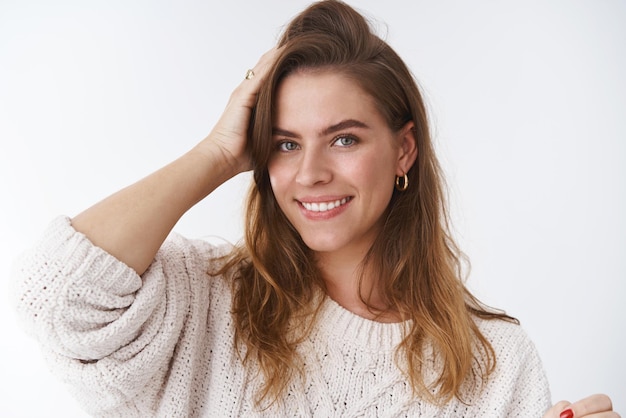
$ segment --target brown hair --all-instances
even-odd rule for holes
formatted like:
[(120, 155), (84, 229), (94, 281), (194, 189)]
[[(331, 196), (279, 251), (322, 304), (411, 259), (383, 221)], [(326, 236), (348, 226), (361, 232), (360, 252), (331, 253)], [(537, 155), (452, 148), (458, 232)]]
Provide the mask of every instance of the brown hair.
[[(445, 402), (455, 397), (463, 400), (469, 394), (465, 390), (487, 379), (495, 367), (495, 352), (477, 327), (474, 317), (513, 319), (501, 313), (487, 309), (464, 286), (462, 278), (463, 256), (450, 236), (442, 175), (431, 141), (426, 111), (420, 92), (410, 71), (389, 45), (373, 33), (367, 21), (355, 10), (340, 1), (330, 0), (314, 3), (291, 21), (279, 41), (280, 54), (260, 91), (251, 122), (249, 146), (254, 168), (254, 181), (248, 197), (244, 247), (235, 253), (225, 269), (237, 266), (234, 297), (234, 317), (237, 342), (245, 347), (244, 363), (252, 359), (258, 363), (266, 380), (259, 399), (278, 397), (285, 390), (294, 370), (300, 370), (295, 348), (311, 327), (320, 301), (319, 294), (324, 284), (315, 265), (313, 255), (278, 206), (271, 189), (267, 166), (272, 150), (273, 97), (282, 78), (299, 69), (323, 69), (338, 72), (352, 79), (374, 98), (379, 110), (393, 131), (398, 131), (409, 121), (413, 121), (418, 153), (417, 160), (408, 173), (411, 185), (405, 192), (393, 191), (383, 228), (362, 264), (380, 276), (380, 290), (389, 309), (399, 313), (402, 319), (412, 319), (397, 353), (405, 358), (403, 370), (415, 393), (436, 402)], [(430, 350), (435, 354), (440, 368), (437, 381), (425, 383), (423, 365)], [(295, 320), (300, 327), (290, 327)]]

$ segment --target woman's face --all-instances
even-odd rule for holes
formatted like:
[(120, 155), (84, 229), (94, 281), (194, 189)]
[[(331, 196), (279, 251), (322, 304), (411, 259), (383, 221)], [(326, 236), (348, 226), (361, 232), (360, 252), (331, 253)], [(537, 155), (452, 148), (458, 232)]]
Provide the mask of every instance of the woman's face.
[(280, 207), (308, 247), (319, 253), (333, 252), (360, 257), (370, 248), (381, 226), (382, 220), (392, 194), (396, 175), (402, 175), (409, 168), (403, 166), (402, 133), (393, 133), (376, 107), (374, 100), (349, 78), (329, 71), (300, 71), (287, 76), (277, 88), (275, 119), (273, 125), (273, 150), (268, 166), (270, 180), (274, 195)]

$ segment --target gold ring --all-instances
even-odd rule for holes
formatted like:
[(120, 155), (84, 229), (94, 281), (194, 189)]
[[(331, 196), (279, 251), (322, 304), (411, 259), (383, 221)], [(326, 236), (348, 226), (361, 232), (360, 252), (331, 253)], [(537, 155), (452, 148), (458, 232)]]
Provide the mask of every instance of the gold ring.
[(245, 79), (247, 80), (251, 80), (255, 75), (253, 70), (252, 69), (248, 69), (245, 75)]

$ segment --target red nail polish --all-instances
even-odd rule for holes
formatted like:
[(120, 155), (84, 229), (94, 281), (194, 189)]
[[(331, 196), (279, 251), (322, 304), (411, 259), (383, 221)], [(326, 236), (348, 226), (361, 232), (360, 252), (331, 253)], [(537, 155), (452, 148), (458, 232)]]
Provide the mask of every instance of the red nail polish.
[(573, 412), (571, 409), (567, 409), (560, 413), (560, 418), (572, 418), (574, 417), (574, 413)]

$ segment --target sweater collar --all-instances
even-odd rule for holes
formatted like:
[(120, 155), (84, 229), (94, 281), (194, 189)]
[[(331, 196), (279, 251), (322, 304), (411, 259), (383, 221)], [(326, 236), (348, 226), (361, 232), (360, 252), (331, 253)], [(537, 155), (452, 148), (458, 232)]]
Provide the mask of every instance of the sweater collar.
[(395, 323), (383, 323), (364, 318), (349, 311), (327, 296), (323, 300), (318, 316), (318, 322), (314, 332), (322, 334), (343, 344), (355, 344), (365, 350), (378, 352), (385, 351), (393, 351), (402, 341), (405, 327), (410, 326), (410, 321)]

